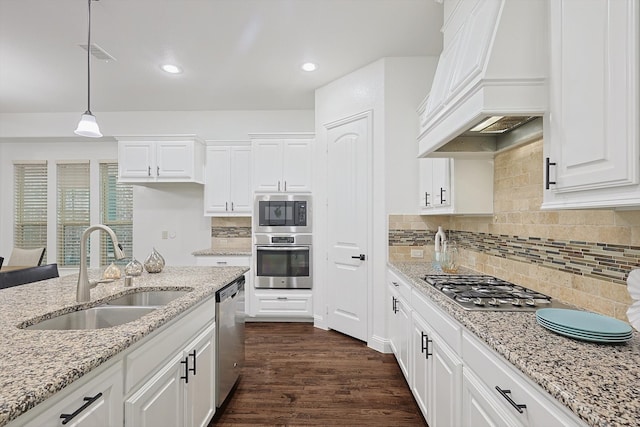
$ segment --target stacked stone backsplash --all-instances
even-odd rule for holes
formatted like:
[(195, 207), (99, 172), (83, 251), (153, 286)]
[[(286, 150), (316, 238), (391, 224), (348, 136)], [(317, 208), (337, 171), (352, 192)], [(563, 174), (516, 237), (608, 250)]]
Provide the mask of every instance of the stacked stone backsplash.
[(242, 250), (251, 251), (251, 234), (252, 230), (251, 223), (251, 217), (212, 217), (211, 222), (211, 248), (217, 250), (223, 250), (227, 249), (234, 250)]
[[(474, 270), (520, 284), (580, 307), (627, 321), (626, 312), (632, 301), (626, 287), (626, 279), (631, 269), (640, 268), (640, 211), (582, 210), (541, 211), (542, 195), (542, 140), (496, 155), (494, 169), (494, 216), (441, 216), (389, 215), (389, 258), (394, 261), (418, 261), (431, 262), (433, 258), (433, 239), (438, 226), (442, 226), (449, 238), (458, 242), (461, 264)], [(424, 258), (411, 258), (411, 249), (423, 249)]]

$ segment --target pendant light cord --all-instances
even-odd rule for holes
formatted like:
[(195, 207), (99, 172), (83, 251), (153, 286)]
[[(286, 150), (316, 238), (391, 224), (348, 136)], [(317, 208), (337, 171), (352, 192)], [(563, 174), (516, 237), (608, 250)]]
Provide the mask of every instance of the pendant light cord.
[(92, 114), (90, 109), (91, 79), (91, 4), (92, 0), (88, 0), (88, 34), (87, 57), (87, 96), (88, 100), (87, 107), (87, 113)]

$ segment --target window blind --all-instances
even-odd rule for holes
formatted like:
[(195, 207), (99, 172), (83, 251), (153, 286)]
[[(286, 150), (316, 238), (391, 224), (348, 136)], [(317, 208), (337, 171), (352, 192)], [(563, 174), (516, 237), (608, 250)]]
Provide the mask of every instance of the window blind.
[[(40, 163), (14, 163), (14, 247), (25, 248), (47, 247), (47, 162)], [(44, 257), (46, 260), (46, 250)]]
[(101, 233), (100, 245), (100, 264), (104, 266), (114, 262), (122, 265), (127, 263), (133, 255), (133, 187), (129, 184), (118, 183), (118, 163), (100, 163), (100, 221), (111, 228), (115, 233), (127, 257), (117, 262), (114, 257), (112, 243), (106, 233)]
[[(58, 163), (57, 168), (57, 242), (58, 246), (57, 261), (59, 266), (80, 266), (80, 240), (82, 233), (90, 224), (90, 186), (89, 163)], [(90, 252), (88, 247), (87, 256)]]

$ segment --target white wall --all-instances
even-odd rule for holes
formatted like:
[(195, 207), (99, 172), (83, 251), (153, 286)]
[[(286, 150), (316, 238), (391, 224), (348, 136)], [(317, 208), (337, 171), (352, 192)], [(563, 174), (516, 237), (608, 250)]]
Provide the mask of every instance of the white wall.
[[(389, 351), (385, 344), (387, 335), (385, 316), (386, 289), (385, 282), (387, 251), (387, 209), (401, 211), (417, 203), (417, 167), (416, 152), (417, 122), (416, 107), (426, 94), (431, 84), (436, 58), (383, 58), (321, 88), (316, 91), (316, 162), (326, 166), (327, 136), (325, 124), (369, 110), (373, 111), (373, 140), (371, 173), (370, 177), (371, 199), (370, 227), (371, 232), (367, 265), (371, 294), (367, 296), (369, 304), (368, 323), (368, 345), (379, 350)], [(327, 167), (314, 168), (314, 231), (315, 268), (314, 277), (314, 314), (317, 326), (327, 328), (326, 310), (328, 297), (326, 288), (327, 266), (326, 256), (328, 248), (326, 232), (327, 224), (327, 212), (317, 207), (326, 205)], [(396, 191), (395, 195), (385, 196), (387, 191)]]
[[(80, 113), (42, 114), (0, 114), (0, 256), (8, 257), (13, 246), (13, 161), (48, 159), (54, 166), (56, 160), (86, 159), (92, 161), (117, 159), (117, 144), (112, 136), (129, 135), (195, 134), (206, 140), (248, 140), (248, 133), (275, 132), (312, 132), (314, 128), (314, 112), (310, 110), (294, 111), (119, 112), (98, 114), (98, 122), (105, 137), (98, 140), (88, 140), (71, 135), (80, 117)], [(168, 265), (196, 264), (190, 252), (211, 246), (210, 218), (205, 218), (203, 212), (203, 186), (194, 184), (137, 186), (134, 195), (134, 255), (142, 262), (154, 246), (165, 258)], [(50, 235), (48, 245), (50, 250), (48, 262), (55, 262), (55, 235)], [(175, 232), (175, 239), (161, 239), (161, 231)], [(55, 201), (55, 181), (52, 180), (54, 192), (49, 195)], [(50, 221), (55, 222), (55, 213), (49, 212)]]
[(386, 208), (388, 214), (401, 213), (419, 213), (419, 171), (417, 158), (418, 146), (417, 142), (418, 130), (417, 107), (430, 90), (439, 57), (417, 57), (415, 58), (387, 58), (385, 68), (385, 115), (386, 131), (385, 156), (387, 169), (385, 190), (386, 198)]

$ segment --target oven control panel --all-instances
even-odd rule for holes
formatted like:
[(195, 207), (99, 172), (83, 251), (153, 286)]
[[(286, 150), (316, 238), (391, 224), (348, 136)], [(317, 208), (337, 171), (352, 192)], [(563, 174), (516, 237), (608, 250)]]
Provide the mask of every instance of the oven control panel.
[(272, 236), (271, 241), (272, 244), (294, 244), (295, 242), (295, 237), (293, 236)]

